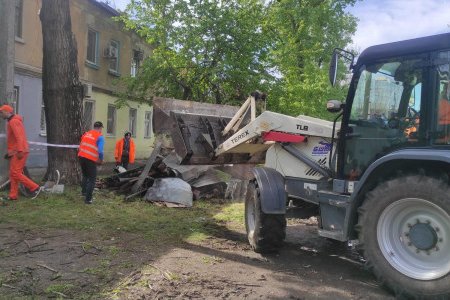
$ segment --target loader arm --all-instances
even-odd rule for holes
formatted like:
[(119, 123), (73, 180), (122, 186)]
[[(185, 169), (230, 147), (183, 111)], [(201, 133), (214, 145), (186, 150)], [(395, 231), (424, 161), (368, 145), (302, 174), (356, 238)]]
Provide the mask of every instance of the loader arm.
[[(302, 136), (313, 136), (330, 137), (332, 133), (332, 123), (311, 117), (303, 116), (293, 117), (269, 111), (265, 111), (253, 121), (248, 124), (239, 130), (215, 149), (215, 155), (218, 156), (229, 153), (247, 153), (251, 154), (266, 150), (274, 143), (264, 138), (265, 133), (272, 132), (278, 132)], [(284, 142), (283, 138), (281, 138), (276, 142)]]
[(154, 117), (155, 132), (170, 135), (179, 163), (187, 165), (240, 164), (260, 164), (265, 162), (266, 152), (275, 142), (286, 143), (298, 143), (312, 136), (328, 138), (332, 136), (333, 127), (331, 122), (305, 116), (294, 117), (264, 110), (257, 118), (255, 110), (262, 107), (261, 97), (252, 94), (240, 108), (231, 106), (183, 101), (172, 99), (158, 98), (153, 101), (154, 107)]

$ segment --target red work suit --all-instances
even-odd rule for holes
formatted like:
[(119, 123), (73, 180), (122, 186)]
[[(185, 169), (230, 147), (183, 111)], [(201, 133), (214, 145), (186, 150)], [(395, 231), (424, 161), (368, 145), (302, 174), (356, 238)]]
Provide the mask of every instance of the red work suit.
[(450, 124), (450, 104), (449, 100), (445, 99), (441, 99), (439, 103), (439, 115), (438, 113), (439, 123), (441, 125), (446, 125)]
[(22, 117), (18, 115), (13, 115), (8, 119), (7, 128), (7, 151), (10, 158), (9, 174), (10, 176), (10, 189), (9, 198), (13, 200), (18, 199), (18, 188), (20, 182), (31, 191), (36, 191), (40, 186), (23, 174), (23, 170), (29, 153), (29, 149), (24, 126), (23, 127)]

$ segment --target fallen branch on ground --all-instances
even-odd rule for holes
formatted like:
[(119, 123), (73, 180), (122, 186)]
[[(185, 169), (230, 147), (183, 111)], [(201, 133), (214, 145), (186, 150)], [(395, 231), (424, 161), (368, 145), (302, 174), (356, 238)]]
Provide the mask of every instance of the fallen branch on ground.
[(39, 266), (49, 270), (55, 273), (58, 273), (58, 271), (45, 265), (41, 264), (37, 264), (37, 266)]

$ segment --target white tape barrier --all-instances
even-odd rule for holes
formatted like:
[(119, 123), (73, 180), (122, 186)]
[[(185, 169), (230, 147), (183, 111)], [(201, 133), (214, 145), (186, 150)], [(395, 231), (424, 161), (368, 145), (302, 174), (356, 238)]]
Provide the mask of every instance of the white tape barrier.
[(51, 147), (66, 148), (79, 148), (79, 145), (70, 145), (56, 144), (52, 144), (40, 142), (34, 142), (28, 141), (29, 144), (36, 145)]
[[(36, 145), (50, 147), (67, 148), (71, 148), (75, 149), (79, 148), (79, 145), (72, 145), (54, 144), (40, 142), (36, 142), (28, 141), (28, 143), (32, 145)], [(0, 138), (6, 138), (6, 134), (0, 134)], [(47, 150), (44, 148), (38, 148), (36, 149), (30, 149), (33, 150)]]

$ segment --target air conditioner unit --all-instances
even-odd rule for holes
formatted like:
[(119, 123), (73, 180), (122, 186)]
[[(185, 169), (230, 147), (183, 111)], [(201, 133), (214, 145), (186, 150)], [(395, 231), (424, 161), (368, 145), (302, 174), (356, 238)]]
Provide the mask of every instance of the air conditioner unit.
[(84, 96), (85, 97), (90, 98), (92, 95), (92, 84), (83, 84)]

